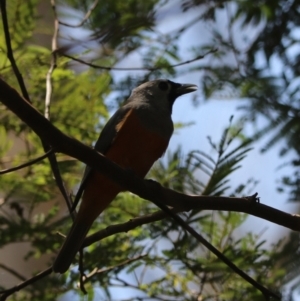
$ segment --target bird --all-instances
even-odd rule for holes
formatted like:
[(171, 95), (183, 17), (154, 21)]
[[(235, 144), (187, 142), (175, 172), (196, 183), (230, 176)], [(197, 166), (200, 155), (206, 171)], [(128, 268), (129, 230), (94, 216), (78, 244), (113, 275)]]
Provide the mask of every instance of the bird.
[[(121, 167), (134, 173), (139, 177), (144, 178), (156, 160), (163, 156), (167, 148), (174, 129), (173, 122), (171, 117), (173, 105), (176, 99), (180, 96), (197, 90), (197, 86), (193, 84), (180, 84), (164, 79), (159, 79), (146, 82), (133, 89), (132, 93), (123, 106), (117, 110), (104, 127), (94, 147), (96, 150)], [(92, 224), (95, 220), (119, 193), (125, 190), (112, 180), (108, 178), (104, 175), (94, 170), (92, 166), (87, 166), (81, 183), (83, 190), (81, 202), (79, 209), (72, 226), (52, 266), (52, 271), (63, 274), (68, 270), (77, 253), (81, 248), (83, 242)]]

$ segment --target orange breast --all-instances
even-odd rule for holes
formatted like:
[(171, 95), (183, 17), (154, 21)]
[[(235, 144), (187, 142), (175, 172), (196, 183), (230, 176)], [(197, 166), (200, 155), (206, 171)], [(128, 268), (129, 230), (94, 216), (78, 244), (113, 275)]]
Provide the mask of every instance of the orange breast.
[[(163, 155), (168, 145), (169, 140), (163, 137), (158, 133), (148, 130), (133, 110), (130, 110), (123, 120), (116, 127), (117, 133), (115, 138), (113, 141), (111, 146), (105, 154), (107, 158), (108, 158), (122, 167), (131, 170), (141, 177), (145, 176), (155, 161)], [(82, 203), (78, 215), (78, 219), (85, 219), (88, 214), (90, 218), (95, 219), (108, 205), (122, 189), (115, 183), (99, 173), (94, 171), (87, 182), (83, 197)]]
[(149, 131), (141, 121), (134, 111), (135, 110), (130, 110), (122, 121), (117, 125), (117, 134), (111, 146), (105, 155), (110, 159), (122, 167), (131, 169), (140, 176), (144, 177), (155, 161), (163, 155), (168, 145), (169, 140), (163, 137), (158, 132)]

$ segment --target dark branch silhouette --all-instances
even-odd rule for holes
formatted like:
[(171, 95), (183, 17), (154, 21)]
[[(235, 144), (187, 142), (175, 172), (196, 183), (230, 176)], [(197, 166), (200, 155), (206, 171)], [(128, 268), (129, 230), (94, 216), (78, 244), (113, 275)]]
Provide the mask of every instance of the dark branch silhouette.
[(52, 75), (57, 65), (56, 66), (57, 60), (57, 55), (56, 51), (57, 47), (57, 41), (59, 29), (59, 23), (57, 17), (55, 0), (51, 0), (51, 4), (54, 16), (54, 30), (52, 40), (52, 44), (51, 48), (52, 52), (51, 57), (51, 64), (46, 76), (46, 88), (45, 107), (44, 116), (48, 119), (50, 120), (50, 106), (52, 94), (52, 88), (53, 90), (52, 83)]
[(20, 290), (32, 284), (48, 275), (49, 275), (52, 273), (52, 269), (51, 267), (39, 273), (35, 276), (9, 289), (2, 291), (0, 291), (0, 294), (2, 294), (1, 298), (0, 296), (0, 301), (5, 301), (7, 297)]
[(26, 279), (25, 277), (18, 272), (2, 263), (0, 263), (0, 268), (1, 268), (6, 271), (8, 272), (17, 278), (22, 281), (25, 281)]
[(69, 58), (75, 61), (88, 66), (92, 68), (99, 69), (108, 70), (108, 71), (112, 70), (119, 71), (137, 71), (141, 70), (148, 71), (154, 71), (173, 68), (185, 65), (202, 59), (209, 54), (217, 52), (217, 49), (213, 49), (208, 51), (204, 54), (196, 57), (192, 59), (179, 63), (173, 65), (169, 65), (157, 67), (135, 67), (129, 68), (109, 67), (95, 64), (87, 62), (83, 60), (70, 55), (64, 52), (64, 48), (57, 49), (57, 53), (61, 55), (62, 56)]
[(18, 82), (24, 98), (31, 103), (28, 92), (25, 85), (23, 78), (21, 74), (14, 58), (13, 49), (12, 51), (11, 41), (8, 23), (6, 5), (6, 0), (2, 0), (0, 1), (1, 13), (2, 21), (5, 40), (7, 51), (7, 56), (11, 64), (14, 73), (16, 77)]
[[(139, 255), (133, 258), (131, 258), (113, 266), (111, 266), (104, 268), (100, 268), (102, 269), (96, 268), (94, 269), (87, 275), (82, 279), (83, 283), (85, 283), (89, 281), (93, 276), (103, 273), (106, 273), (116, 268), (124, 266), (136, 261), (140, 260), (147, 256), (147, 254), (143, 254), (145, 255)], [(80, 283), (77, 285), (80, 286)]]
[(0, 171), (0, 175), (1, 175), (15, 171), (16, 171), (23, 168), (30, 166), (40, 161), (41, 161), (49, 156), (49, 155), (54, 153), (54, 151), (51, 147), (46, 153), (42, 155), (37, 158), (36, 158), (18, 166), (12, 168), (6, 169)]
[(90, 9), (89, 9), (84, 17), (81, 22), (76, 25), (69, 24), (61, 21), (59, 21), (59, 24), (67, 27), (76, 28), (81, 27), (89, 18), (92, 12), (96, 7), (99, 1), (100, 0), (95, 0)]

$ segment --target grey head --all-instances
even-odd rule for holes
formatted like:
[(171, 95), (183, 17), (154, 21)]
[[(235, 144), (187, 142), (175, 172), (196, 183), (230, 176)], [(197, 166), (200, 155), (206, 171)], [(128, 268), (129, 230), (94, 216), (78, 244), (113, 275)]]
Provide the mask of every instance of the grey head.
[(171, 114), (173, 105), (175, 101), (179, 96), (196, 91), (197, 90), (197, 86), (193, 84), (181, 84), (173, 82), (169, 80), (161, 79), (146, 82), (142, 84), (133, 90), (128, 102), (135, 102), (146, 103), (151, 104), (151, 106), (155, 107), (161, 110), (168, 110)]

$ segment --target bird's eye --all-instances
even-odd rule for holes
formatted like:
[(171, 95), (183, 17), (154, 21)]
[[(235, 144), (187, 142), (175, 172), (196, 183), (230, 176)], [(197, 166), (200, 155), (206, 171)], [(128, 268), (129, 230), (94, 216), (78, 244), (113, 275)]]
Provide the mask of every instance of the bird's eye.
[(159, 84), (159, 88), (163, 91), (167, 90), (169, 87), (169, 85), (165, 82), (160, 82)]

